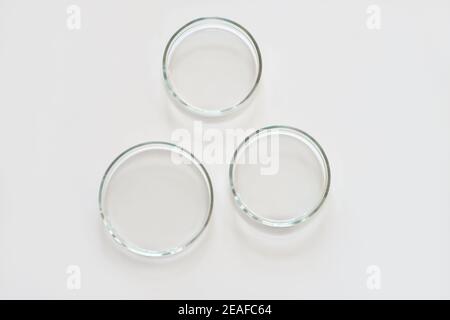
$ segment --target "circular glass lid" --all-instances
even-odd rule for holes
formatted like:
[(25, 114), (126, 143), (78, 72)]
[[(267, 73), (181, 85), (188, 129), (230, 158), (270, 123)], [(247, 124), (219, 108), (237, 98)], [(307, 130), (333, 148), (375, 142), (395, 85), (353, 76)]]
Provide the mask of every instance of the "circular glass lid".
[(178, 105), (192, 112), (205, 116), (221, 116), (233, 111), (244, 105), (249, 99), (256, 88), (261, 76), (262, 68), (261, 55), (257, 43), (249, 32), (239, 24), (227, 19), (214, 17), (193, 20), (179, 29), (170, 39), (165, 49), (163, 59), (163, 77), (169, 94)]
[(211, 216), (213, 205), (213, 190), (210, 178), (204, 166), (189, 152), (182, 148), (170, 143), (162, 142), (150, 142), (137, 145), (125, 151), (116, 158), (108, 168), (102, 180), (99, 193), (99, 204), (101, 216), (107, 230), (116, 242), (130, 251), (140, 255), (154, 257), (171, 255), (180, 252), (196, 240), (207, 226)]
[(319, 209), (327, 197), (330, 185), (330, 167), (326, 156), (322, 148), (310, 135), (296, 128), (285, 126), (271, 126), (258, 130), (244, 139), (235, 151), (229, 169), (229, 176), (232, 193), (236, 203), (241, 211), (258, 222), (271, 227), (289, 227), (305, 221)]

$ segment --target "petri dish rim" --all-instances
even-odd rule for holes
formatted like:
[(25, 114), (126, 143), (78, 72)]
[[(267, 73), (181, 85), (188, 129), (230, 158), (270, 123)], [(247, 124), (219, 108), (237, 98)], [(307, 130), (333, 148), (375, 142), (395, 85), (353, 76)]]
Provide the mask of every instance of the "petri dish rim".
[[(241, 107), (248, 101), (255, 91), (259, 84), (262, 72), (262, 61), (260, 49), (256, 41), (250, 32), (238, 23), (226, 18), (218, 17), (202, 17), (193, 20), (185, 24), (174, 33), (169, 40), (164, 50), (162, 64), (163, 78), (167, 92), (168, 92), (170, 97), (176, 102), (176, 104), (195, 114), (207, 117), (220, 117), (234, 112)], [(216, 110), (208, 110), (188, 103), (178, 95), (173, 86), (168, 71), (170, 61), (170, 57), (179, 39), (184, 35), (186, 37), (180, 40), (182, 41), (189, 36), (188, 32), (197, 25), (205, 25), (199, 30), (213, 28), (214, 22), (224, 23), (224, 24), (235, 32), (244, 43), (246, 41), (252, 45), (247, 47), (252, 51), (252, 55), (257, 66), (257, 74), (253, 86), (243, 99), (236, 104)], [(233, 32), (225, 28), (224, 30), (231, 32)]]
[[(255, 221), (265, 226), (277, 228), (285, 228), (292, 227), (306, 221), (316, 213), (325, 201), (329, 192), (331, 180), (331, 172), (328, 159), (321, 145), (311, 136), (307, 133), (297, 128), (291, 126), (277, 125), (272, 125), (257, 130), (245, 138), (238, 146), (234, 152), (229, 167), (229, 183), (232, 193), (233, 199), (241, 212)], [(295, 217), (288, 219), (272, 219), (264, 217), (255, 212), (248, 207), (242, 199), (235, 185), (235, 170), (238, 157), (249, 145), (263, 137), (274, 135), (286, 135), (294, 137), (300, 140), (312, 150), (319, 157), (316, 157), (320, 163), (324, 180), (324, 186), (320, 199), (312, 210), (304, 212)]]
[[(214, 199), (213, 188), (210, 176), (203, 164), (190, 152), (179, 146), (168, 142), (158, 141), (151, 141), (138, 144), (127, 149), (117, 156), (111, 163), (106, 170), (102, 178), (99, 189), (98, 198), (99, 212), (106, 231), (110, 234), (115, 242), (130, 252), (139, 255), (147, 257), (156, 257), (171, 256), (182, 252), (199, 238), (209, 224), (212, 214)], [(109, 220), (107, 212), (104, 207), (104, 197), (110, 181), (117, 169), (131, 158), (141, 152), (150, 150), (164, 150), (177, 153), (192, 163), (202, 176), (207, 188), (209, 205), (205, 220), (200, 229), (189, 240), (174, 247), (161, 250), (155, 250), (143, 248), (133, 244), (122, 237), (114, 228)]]

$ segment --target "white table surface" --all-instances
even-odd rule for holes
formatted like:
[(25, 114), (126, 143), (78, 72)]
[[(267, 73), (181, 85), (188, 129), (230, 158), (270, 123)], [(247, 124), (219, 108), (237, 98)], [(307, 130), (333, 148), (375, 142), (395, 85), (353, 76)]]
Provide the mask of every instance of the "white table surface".
[[(450, 1), (350, 1), (108, 1), (104, 0), (30, 1), (0, 0), (0, 298), (363, 298), (450, 298)], [(168, 140), (176, 128), (192, 129), (194, 118), (181, 112), (169, 102), (161, 78), (161, 56), (168, 38), (179, 26), (199, 16), (223, 16), (239, 22), (251, 31), (261, 47), (265, 67), (260, 87), (251, 106), (234, 117), (221, 121), (205, 121), (206, 128), (257, 128), (272, 124), (289, 124), (311, 133), (325, 148), (332, 166), (332, 185), (328, 201), (311, 223), (284, 237), (265, 233), (247, 223), (237, 212), (228, 194), (226, 165), (208, 165), (215, 188), (216, 203), (211, 224), (199, 243), (181, 256), (162, 261), (148, 261), (123, 254), (105, 233), (97, 210), (97, 195), (100, 179), (110, 161), (125, 148), (147, 140)], [(68, 6), (75, 5), (82, 11), (79, 31), (67, 28)], [(380, 29), (367, 28), (369, 4), (380, 8)], [(68, 287), (70, 265), (80, 271), (80, 289)], [(367, 285), (376, 275), (379, 286)]]

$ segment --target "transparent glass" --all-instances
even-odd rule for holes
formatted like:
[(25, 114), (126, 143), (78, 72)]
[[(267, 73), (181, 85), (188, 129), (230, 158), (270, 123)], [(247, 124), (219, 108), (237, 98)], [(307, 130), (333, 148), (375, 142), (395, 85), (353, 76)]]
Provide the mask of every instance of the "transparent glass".
[(230, 20), (217, 17), (208, 17), (194, 20), (181, 27), (170, 39), (164, 51), (162, 68), (164, 81), (169, 94), (177, 105), (199, 115), (213, 117), (221, 116), (230, 113), (247, 104), (258, 84), (261, 76), (262, 68), (261, 54), (255, 39), (244, 27)]
[(206, 228), (210, 219), (213, 207), (213, 189), (209, 175), (204, 167), (191, 153), (180, 147), (170, 143), (162, 142), (149, 142), (134, 146), (125, 151), (116, 158), (107, 169), (102, 180), (99, 193), (99, 206), (102, 219), (107, 230), (115, 242), (132, 252), (143, 256), (156, 257), (172, 255), (180, 252), (194, 242)]
[(241, 212), (260, 223), (272, 227), (291, 227), (306, 220), (318, 211), (328, 195), (330, 184), (330, 168), (326, 155), (319, 143), (306, 133), (296, 128), (285, 126), (270, 126), (258, 130), (244, 139), (235, 151), (229, 169), (229, 177), (232, 193), (235, 201)]

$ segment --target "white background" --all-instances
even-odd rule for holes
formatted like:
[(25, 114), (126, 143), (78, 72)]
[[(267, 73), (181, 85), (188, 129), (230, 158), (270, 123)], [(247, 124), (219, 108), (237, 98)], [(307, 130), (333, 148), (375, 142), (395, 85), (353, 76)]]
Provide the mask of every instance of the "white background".
[[(238, 1), (108, 1), (104, 0), (42, 1), (0, 1), (0, 298), (419, 298), (450, 298), (450, 1)], [(168, 140), (175, 128), (192, 128), (194, 118), (181, 112), (169, 102), (162, 83), (161, 62), (163, 49), (170, 35), (183, 24), (199, 16), (223, 16), (239, 22), (251, 31), (261, 47), (264, 64), (261, 85), (251, 107), (224, 121), (207, 121), (203, 126), (218, 128), (257, 128), (272, 124), (294, 125), (314, 135), (326, 151), (332, 166), (332, 185), (329, 200), (312, 222), (287, 235), (267, 234), (247, 223), (236, 211), (227, 188), (226, 165), (208, 165), (217, 195), (211, 224), (197, 245), (182, 255), (165, 261), (144, 260), (126, 255), (105, 234), (97, 209), (97, 193), (101, 177), (111, 160), (126, 147), (148, 140)], [(66, 9), (71, 3), (81, 7), (81, 30), (68, 30)], [(366, 25), (368, 5), (377, 4), (381, 10), (381, 30), (370, 30)], [(68, 290), (66, 269), (73, 264), (81, 269), (81, 289)], [(379, 267), (382, 284), (378, 291), (367, 288), (367, 268), (373, 264)]]

